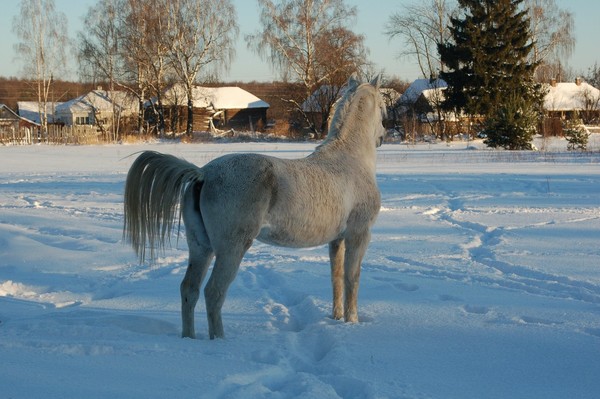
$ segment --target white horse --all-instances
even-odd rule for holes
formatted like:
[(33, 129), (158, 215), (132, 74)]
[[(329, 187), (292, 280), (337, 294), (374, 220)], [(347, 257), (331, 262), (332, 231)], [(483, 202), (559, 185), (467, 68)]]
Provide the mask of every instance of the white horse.
[(189, 266), (180, 287), (182, 304), (182, 336), (195, 338), (194, 311), (202, 282), (214, 257), (214, 268), (204, 290), (210, 339), (224, 337), (221, 313), (227, 290), (237, 273), (242, 258), (255, 239), (270, 244), (289, 247), (310, 247), (328, 243), (333, 287), (333, 318), (358, 323), (357, 300), (361, 263), (370, 239), (370, 230), (380, 209), (380, 193), (376, 184), (376, 149), (382, 142), (384, 134), (382, 123), (385, 107), (378, 90), (379, 80), (362, 84), (351, 77), (344, 96), (338, 101), (327, 137), (315, 151), (304, 159), (288, 160), (254, 154), (234, 154), (222, 156), (201, 167), (170, 155), (147, 151), (141, 154), (131, 166), (126, 181), (124, 201), (125, 220), (124, 235), (143, 262), (148, 245), (153, 259), (157, 249), (164, 248), (172, 230), (178, 205), (180, 205), (189, 249)]

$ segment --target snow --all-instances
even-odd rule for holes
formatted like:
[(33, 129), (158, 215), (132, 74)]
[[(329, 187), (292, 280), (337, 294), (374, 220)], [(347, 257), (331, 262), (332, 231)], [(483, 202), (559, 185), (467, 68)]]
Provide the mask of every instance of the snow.
[[(217, 110), (228, 109), (240, 109), (269, 108), (269, 104), (252, 94), (238, 87), (231, 86), (223, 87), (211, 87), (195, 86), (192, 91), (194, 107), (199, 108), (203, 108), (212, 107)], [(186, 99), (186, 91), (183, 85), (180, 84), (171, 86), (165, 93), (164, 100), (167, 103), (185, 103)]]
[(121, 242), (123, 185), (126, 173), (139, 150), (151, 149), (181, 156), (200, 165), (228, 152), (258, 152), (289, 158), (305, 156), (315, 147), (312, 143), (232, 144), (168, 144), (85, 146), (17, 146), (0, 148), (0, 397), (11, 398), (297, 398), (596, 398), (600, 387), (600, 138), (594, 134), (589, 143), (593, 153), (566, 153), (564, 139), (545, 142), (546, 152), (512, 152), (484, 150), (480, 142), (409, 146), (385, 144), (378, 152), (378, 180), (382, 193), (382, 207), (362, 269), (358, 325), (332, 321), (327, 248), (285, 249), (257, 243), (250, 249), (231, 288), (223, 311), (226, 339), (208, 341), (203, 301), (198, 304), (196, 322), (197, 340), (180, 339), (179, 284), (186, 270), (187, 254), (183, 232), (154, 265), (139, 264), (132, 250)]
[(426, 90), (439, 89), (447, 87), (447, 83), (441, 79), (433, 79), (435, 80), (420, 78), (422, 79), (416, 79), (406, 90), (402, 95), (399, 100), (400, 104), (411, 104), (415, 103), (421, 94)]
[[(31, 122), (41, 124), (39, 110), (39, 105), (37, 101), (17, 101), (18, 112), (19, 116)], [(57, 106), (61, 106), (62, 102), (47, 102), (47, 116), (49, 124), (54, 122), (54, 112)]]
[(555, 111), (589, 110), (599, 108), (600, 94), (600, 90), (585, 82), (579, 82), (579, 84), (572, 82), (561, 82), (550, 85), (546, 85), (547, 93), (544, 99), (544, 108), (548, 110)]

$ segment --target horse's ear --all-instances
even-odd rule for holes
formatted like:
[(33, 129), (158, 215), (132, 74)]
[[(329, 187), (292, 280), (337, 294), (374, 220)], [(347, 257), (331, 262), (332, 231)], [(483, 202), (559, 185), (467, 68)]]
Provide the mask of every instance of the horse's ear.
[(379, 89), (380, 86), (382, 82), (382, 76), (383, 75), (379, 74), (370, 82), (372, 86), (373, 86), (378, 89)]
[(356, 73), (353, 73), (350, 77), (347, 84), (349, 90), (351, 91), (357, 88), (361, 83)]

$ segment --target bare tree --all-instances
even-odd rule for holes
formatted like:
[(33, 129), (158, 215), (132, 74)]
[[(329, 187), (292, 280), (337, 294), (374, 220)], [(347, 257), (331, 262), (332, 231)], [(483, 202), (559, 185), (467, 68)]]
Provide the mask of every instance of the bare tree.
[(169, 45), (168, 59), (171, 67), (185, 88), (187, 96), (187, 123), (186, 134), (191, 135), (193, 128), (193, 87), (202, 73), (207, 73), (223, 67), (227, 68), (234, 55), (234, 42), (239, 32), (236, 20), (235, 10), (230, 0), (172, 0), (167, 3), (166, 11), (169, 16), (169, 30), (164, 37)]
[[(125, 3), (121, 0), (101, 0), (90, 8), (84, 19), (84, 25), (86, 29), (78, 34), (79, 40), (79, 59), (82, 75), (93, 81), (108, 82), (108, 98), (115, 93), (115, 86), (122, 81), (125, 71), (121, 50), (122, 32), (123, 26), (121, 16), (124, 12)], [(117, 140), (119, 135), (118, 108), (116, 102), (112, 100), (113, 110), (111, 115), (110, 132), (111, 140)], [(103, 129), (103, 125), (98, 126)]]
[(159, 135), (163, 136), (165, 132), (165, 125), (164, 110), (162, 102), (162, 94), (169, 71), (168, 66), (169, 43), (164, 39), (169, 31), (170, 27), (170, 18), (162, 12), (166, 7), (170, 0), (129, 0), (132, 4), (136, 2), (137, 6), (132, 6), (132, 14), (137, 15), (142, 18), (143, 26), (136, 28), (143, 31), (145, 44), (139, 49), (142, 53), (140, 55), (141, 60), (145, 60), (147, 69), (146, 83), (150, 92), (156, 96), (156, 101), (152, 102), (152, 106), (158, 126)]
[[(249, 47), (272, 64), (273, 68), (278, 71), (284, 80), (290, 79), (302, 84), (303, 91), (298, 98), (286, 98), (304, 117), (314, 131), (320, 133), (323, 129), (332, 105), (338, 95), (342, 85), (352, 73), (361, 71), (367, 64), (367, 51), (364, 46), (364, 37), (354, 34), (349, 26), (356, 15), (356, 8), (346, 6), (343, 0), (282, 0), (278, 2), (271, 0), (258, 0), (261, 11), (260, 19), (263, 29), (245, 37)], [(321, 85), (328, 88), (318, 91), (326, 95), (318, 97), (324, 101), (318, 101), (317, 106), (321, 108), (322, 124), (316, 127), (314, 121), (309, 118), (302, 106), (302, 101), (309, 98)]]
[(585, 80), (591, 85), (597, 88), (600, 88), (600, 67), (597, 62), (596, 62), (593, 67), (588, 68), (588, 72), (585, 76)]
[(451, 36), (448, 28), (451, 16), (455, 11), (456, 7), (452, 1), (442, 0), (431, 0), (426, 3), (418, 3), (406, 5), (398, 12), (391, 15), (385, 27), (385, 34), (391, 39), (398, 37), (404, 41), (404, 48), (399, 52), (400, 57), (410, 57), (416, 60), (423, 77), (436, 76), (443, 68), (438, 52), (438, 44), (446, 42)]
[(573, 14), (567, 10), (560, 9), (557, 5), (555, 0), (525, 0), (523, 4), (528, 11), (530, 22), (530, 29), (533, 45), (533, 49), (531, 53), (532, 63), (537, 64), (536, 75), (539, 81), (548, 82), (552, 79), (559, 78), (566, 59), (571, 56), (575, 46), (574, 25)]
[(584, 124), (595, 124), (599, 122), (598, 117), (600, 110), (600, 96), (596, 90), (592, 90), (591, 86), (587, 86), (584, 90), (580, 92), (578, 100), (579, 100), (581, 106), (581, 110), (580, 115), (582, 120)]
[(66, 16), (55, 9), (54, 0), (22, 0), (20, 12), (13, 20), (13, 29), (20, 41), (14, 46), (24, 63), (24, 73), (35, 81), (40, 119), (44, 136), (47, 137), (47, 117), (49, 93), (54, 77), (62, 74), (66, 68), (66, 60), (65, 51), (68, 42), (67, 35), (67, 21)]
[(121, 85), (132, 94), (138, 100), (138, 114), (137, 118), (138, 134), (142, 134), (144, 127), (145, 99), (152, 86), (151, 82), (155, 56), (162, 61), (161, 55), (153, 52), (156, 47), (152, 45), (157, 41), (153, 36), (155, 27), (160, 10), (156, 0), (126, 0), (121, 18), (122, 24), (120, 53), (125, 67), (125, 72), (124, 76), (126, 85)]

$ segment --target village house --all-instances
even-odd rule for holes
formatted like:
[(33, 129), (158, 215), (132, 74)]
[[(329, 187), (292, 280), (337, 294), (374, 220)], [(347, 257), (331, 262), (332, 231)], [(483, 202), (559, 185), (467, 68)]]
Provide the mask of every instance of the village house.
[(31, 144), (33, 135), (39, 130), (40, 124), (21, 116), (4, 104), (0, 104), (0, 142), (4, 143)]
[(446, 111), (442, 109), (442, 103), (444, 100), (444, 92), (447, 87), (447, 83), (441, 79), (432, 77), (428, 79), (423, 78), (414, 80), (399, 98), (395, 105), (403, 132), (406, 140), (416, 140), (419, 138), (424, 138), (433, 140), (437, 138), (447, 139), (447, 136), (457, 133), (458, 127), (458, 119), (454, 113)]
[(548, 85), (546, 85), (547, 93), (544, 99), (544, 107), (548, 117), (563, 119), (570, 119), (576, 117), (583, 119), (584, 123), (588, 123), (597, 122), (600, 115), (600, 90), (585, 82), (580, 78), (576, 78), (574, 82), (558, 82), (554, 80)]
[(135, 115), (137, 114), (139, 106), (138, 102), (134, 97), (123, 91), (106, 91), (99, 88), (69, 101), (63, 102), (55, 107), (54, 117), (56, 122), (69, 126), (76, 125), (106, 125), (110, 123), (115, 112), (118, 119)]
[(545, 85), (544, 89), (547, 90), (544, 100), (544, 108), (546, 116), (541, 127), (541, 134), (545, 136), (563, 136), (563, 125), (565, 120), (576, 119), (581, 119), (584, 124), (596, 124), (600, 123), (600, 90), (577, 78), (574, 82), (559, 82), (552, 80), (550, 84)]
[[(269, 104), (252, 94), (238, 87), (214, 87), (194, 86), (192, 91), (193, 109), (193, 131), (210, 131), (228, 128), (257, 130), (260, 126), (265, 126), (267, 121), (267, 112)], [(165, 91), (162, 100), (165, 111), (165, 119), (170, 120), (171, 128), (175, 131), (184, 131), (187, 123), (187, 98), (184, 85), (177, 84), (172, 86)]]

